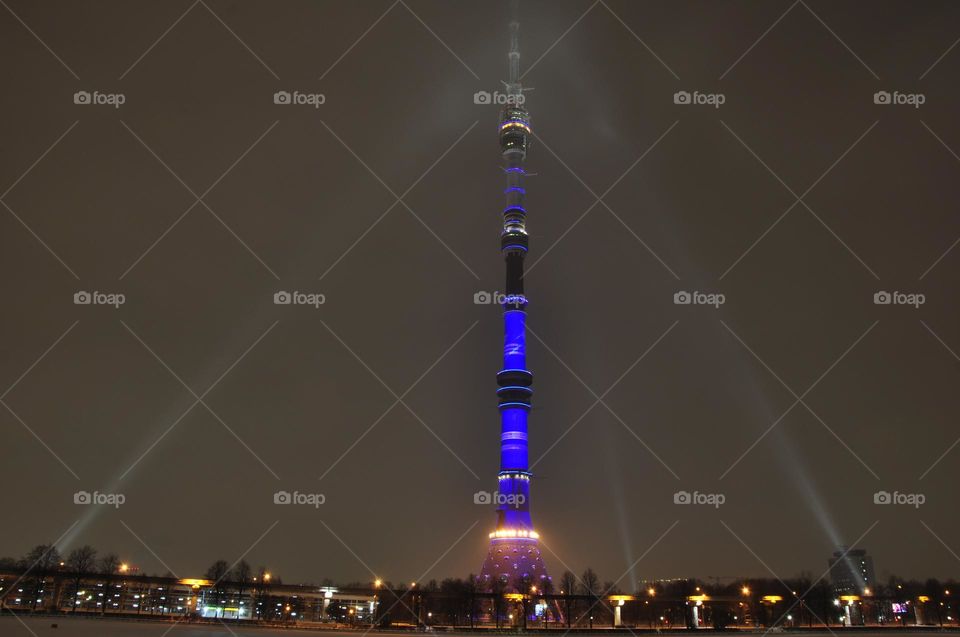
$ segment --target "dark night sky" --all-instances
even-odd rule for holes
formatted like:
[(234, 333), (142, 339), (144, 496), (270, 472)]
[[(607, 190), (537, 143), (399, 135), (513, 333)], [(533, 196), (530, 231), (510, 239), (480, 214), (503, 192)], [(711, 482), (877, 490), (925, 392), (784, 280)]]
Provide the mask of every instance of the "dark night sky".
[[(390, 579), (438, 578), (478, 571), (495, 514), (473, 503), (474, 492), (495, 487), (499, 426), (494, 393), (502, 326), (498, 307), (473, 304), (474, 292), (503, 287), (498, 238), (503, 183), (496, 140), (497, 107), (473, 104), (474, 91), (498, 89), (506, 71), (508, 4), (484, 2), (32, 2), (11, 0), (0, 13), (2, 226), (0, 344), (2, 460), (3, 514), (0, 554), (19, 555), (66, 532), (61, 549), (88, 542), (154, 572), (196, 575), (218, 558), (264, 564), (287, 581)], [(529, 223), (530, 366), (536, 377), (531, 433), (534, 515), (552, 574), (591, 567), (611, 581), (644, 556), (620, 584), (653, 577), (769, 575), (821, 574), (834, 545), (862, 540), (883, 575), (956, 577), (960, 537), (956, 500), (960, 447), (929, 468), (957, 439), (960, 334), (957, 297), (960, 175), (958, 107), (960, 4), (947, 2), (651, 2), (525, 0), (521, 6), (522, 63), (537, 140), (530, 150)], [(322, 308), (273, 305), (278, 289), (323, 293)], [(124, 293), (120, 309), (73, 304), (77, 290)], [(321, 508), (272, 504), (277, 490), (325, 493)], [(123, 493), (120, 509), (73, 504), (76, 490)], [(674, 305), (679, 290), (724, 293), (722, 308)], [(880, 289), (927, 295), (921, 308), (873, 304)], [(277, 90), (325, 94), (321, 108), (273, 104)], [(673, 504), (678, 490), (725, 494), (721, 508)], [(921, 508), (873, 504), (878, 490), (925, 494)], [(121, 108), (72, 103), (78, 90), (125, 94)], [(725, 94), (722, 107), (673, 104), (678, 90)], [(922, 107), (874, 104), (880, 90), (924, 94)]]

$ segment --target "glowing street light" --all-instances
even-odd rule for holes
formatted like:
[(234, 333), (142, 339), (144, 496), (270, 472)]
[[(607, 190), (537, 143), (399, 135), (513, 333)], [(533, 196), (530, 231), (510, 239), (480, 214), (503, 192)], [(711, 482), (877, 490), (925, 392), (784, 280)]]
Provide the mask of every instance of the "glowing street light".
[(647, 592), (649, 596), (655, 596), (656, 594), (655, 588), (651, 587), (647, 589)]
[(376, 588), (380, 588), (378, 587), (382, 586), (382, 580), (378, 578), (374, 581), (374, 587)]
[(741, 590), (741, 593), (745, 596), (746, 596), (750, 595), (750, 591), (749, 587), (745, 586), (743, 586)]
[(129, 565), (126, 563), (121, 563), (119, 567), (119, 571), (122, 573), (127, 573), (129, 570)]

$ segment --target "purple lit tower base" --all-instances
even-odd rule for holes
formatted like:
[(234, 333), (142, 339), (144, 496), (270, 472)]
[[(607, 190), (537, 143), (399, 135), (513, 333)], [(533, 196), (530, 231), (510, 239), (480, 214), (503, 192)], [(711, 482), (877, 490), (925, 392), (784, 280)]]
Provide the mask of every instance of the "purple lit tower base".
[(531, 585), (542, 587), (541, 581), (548, 577), (537, 538), (501, 538), (493, 537), (481, 570), (481, 582), (488, 587), (497, 579), (507, 582), (510, 588), (518, 588), (517, 583), (525, 581)]

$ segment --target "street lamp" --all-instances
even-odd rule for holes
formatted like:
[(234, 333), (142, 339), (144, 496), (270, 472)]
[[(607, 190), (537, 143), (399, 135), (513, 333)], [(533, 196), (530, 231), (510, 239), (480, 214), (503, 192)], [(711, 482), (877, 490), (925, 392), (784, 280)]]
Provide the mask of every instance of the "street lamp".
[(745, 586), (743, 586), (741, 590), (741, 592), (744, 596), (748, 596), (750, 595), (750, 591), (749, 587)]

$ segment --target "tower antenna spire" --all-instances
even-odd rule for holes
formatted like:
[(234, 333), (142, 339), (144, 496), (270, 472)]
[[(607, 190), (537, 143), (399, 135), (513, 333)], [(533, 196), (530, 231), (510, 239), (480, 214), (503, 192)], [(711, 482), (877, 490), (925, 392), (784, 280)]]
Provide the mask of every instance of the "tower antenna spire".
[(509, 25), (510, 33), (510, 49), (508, 54), (509, 66), (508, 94), (513, 95), (519, 95), (522, 91), (520, 80), (519, 61), (520, 57), (519, 42), (519, 23), (515, 16)]

